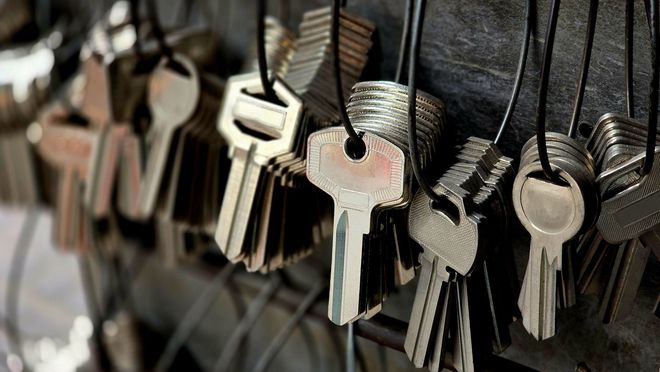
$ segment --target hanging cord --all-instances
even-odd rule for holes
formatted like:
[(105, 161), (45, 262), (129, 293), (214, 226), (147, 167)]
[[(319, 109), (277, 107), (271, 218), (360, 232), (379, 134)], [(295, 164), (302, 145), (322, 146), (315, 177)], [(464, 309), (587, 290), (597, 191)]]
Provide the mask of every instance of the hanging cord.
[(265, 41), (265, 28), (266, 6), (266, 0), (258, 0), (257, 9), (257, 41), (258, 67), (262, 86), (265, 95), (267, 99), (272, 101), (275, 100), (276, 96), (268, 76), (268, 71)]
[(24, 271), (29, 251), (32, 246), (32, 242), (39, 217), (39, 212), (34, 209), (29, 209), (22, 224), (19, 235), (13, 250), (9, 268), (9, 272), (6, 284), (5, 301), (5, 321), (6, 335), (9, 346), (9, 351), (17, 356), (20, 360), (26, 372), (30, 369), (25, 359), (20, 331), (19, 318), (19, 305)]
[(543, 169), (545, 176), (554, 181), (558, 181), (558, 176), (554, 174), (549, 161), (545, 133), (545, 126), (546, 106), (548, 90), (549, 75), (557, 23), (560, 4), (560, 0), (552, 0), (546, 32), (543, 60), (541, 66), (537, 108), (537, 143), (539, 160)]
[(532, 10), (534, 6), (532, 0), (526, 0), (525, 11), (525, 19), (522, 43), (520, 53), (514, 86), (504, 117), (494, 141), (495, 146), (499, 144), (503, 136), (504, 132), (508, 129), (520, 92), (524, 75), (529, 48), (531, 31), (533, 19), (533, 14)]
[(141, 26), (139, 18), (139, 0), (130, 0), (130, 10), (131, 16), (130, 23), (134, 29), (135, 35), (135, 42), (133, 48), (134, 52), (137, 57), (138, 61), (144, 61), (144, 55), (142, 49), (142, 43), (140, 38), (140, 34)]
[(165, 36), (160, 23), (156, 6), (155, 0), (146, 0), (145, 3), (146, 3), (148, 16), (153, 29), (152, 31), (157, 42), (160, 50), (162, 54), (171, 60), (173, 55), (172, 49), (168, 46), (165, 40)]
[(624, 59), (625, 79), (624, 83), (625, 87), (626, 111), (629, 118), (634, 118), (634, 87), (633, 70), (634, 64), (633, 60), (634, 42), (634, 0), (626, 0), (625, 15), (625, 55)]
[(410, 26), (412, 22), (413, 14), (413, 0), (406, 0), (406, 16), (404, 22), (401, 38), (400, 46), (398, 56), (398, 60), (395, 78), (395, 83), (403, 84), (403, 72), (405, 67), (406, 61), (406, 56), (408, 55), (410, 40)]
[(366, 146), (364, 142), (361, 138), (363, 134), (358, 134), (353, 127), (348, 116), (345, 103), (341, 78), (341, 73), (339, 49), (339, 36), (340, 8), (343, 6), (340, 0), (333, 0), (331, 37), (333, 51), (332, 49), (335, 80), (335, 85), (337, 100), (342, 122), (345, 129), (348, 134), (349, 138), (346, 143), (345, 148), (346, 153), (353, 159), (357, 160), (362, 158), (366, 151)]
[(653, 166), (655, 154), (655, 148), (657, 129), (658, 101), (658, 85), (659, 81), (658, 70), (658, 45), (657, 40), (659, 23), (658, 16), (658, 0), (650, 0), (647, 9), (648, 13), (647, 15), (649, 22), (651, 46), (651, 77), (649, 86), (648, 119), (646, 155), (643, 166), (640, 173), (643, 176), (649, 173)]
[(420, 51), (420, 47), (423, 28), (424, 16), (426, 0), (416, 0), (414, 6), (414, 14), (410, 31), (411, 35), (408, 71), (408, 142), (411, 161), (414, 175), (421, 189), (431, 200), (437, 204), (444, 204), (444, 198), (435, 192), (426, 179), (421, 168), (420, 159), (417, 147), (416, 116), (416, 101), (417, 97), (416, 86), (416, 79), (417, 67)]
[(597, 0), (590, 0), (587, 30), (583, 51), (581, 69), (580, 75), (578, 79), (576, 96), (574, 103), (574, 107), (568, 133), (569, 137), (574, 138), (577, 130), (587, 80), (594, 37), (596, 25), (599, 1)]
[(272, 340), (257, 362), (252, 372), (266, 372), (272, 362), (284, 346), (291, 335), (296, 328), (304, 319), (304, 317), (317, 300), (322, 292), (326, 289), (326, 280), (322, 280), (315, 283), (288, 321), (280, 330), (276, 336)]
[(228, 262), (206, 287), (202, 293), (197, 298), (192, 305), (186, 312), (173, 334), (170, 338), (154, 369), (156, 371), (169, 371), (179, 351), (190, 337), (193, 332), (201, 320), (208, 312), (217, 299), (219, 294), (226, 285), (227, 282), (235, 271), (236, 266)]

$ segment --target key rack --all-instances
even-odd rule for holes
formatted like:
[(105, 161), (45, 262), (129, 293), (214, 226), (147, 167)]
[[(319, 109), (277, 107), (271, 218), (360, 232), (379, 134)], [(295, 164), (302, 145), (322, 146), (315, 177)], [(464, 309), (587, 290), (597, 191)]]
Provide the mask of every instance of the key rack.
[[(531, 39), (521, 89), (509, 126), (496, 147), (491, 142), (497, 134), (512, 91), (523, 33), (525, 0), (465, 1), (426, 1), (417, 73), (416, 114), (409, 115), (406, 79), (410, 66), (403, 64), (401, 86), (395, 83), (407, 2), (401, 0), (348, 0), (339, 14), (325, 8), (331, 0), (130, 0), (111, 18), (104, 13), (114, 2), (8, 0), (0, 5), (0, 51), (19, 44), (39, 45), (30, 51), (52, 50), (53, 67), (42, 61), (52, 85), (30, 83), (30, 99), (20, 104), (10, 100), (12, 86), (0, 86), (0, 204), (15, 204), (30, 210), (23, 228), (30, 230), (35, 204), (52, 209), (54, 245), (67, 248), (80, 264), (93, 335), (94, 360), (102, 371), (115, 368), (117, 359), (138, 370), (414, 370), (414, 364), (461, 371), (469, 358), (454, 352), (476, 333), (492, 331), (449, 322), (444, 332), (430, 330), (420, 348), (408, 340), (409, 326), (438, 320), (443, 315), (466, 319), (437, 307), (415, 304), (423, 264), (427, 288), (447, 296), (447, 308), (462, 310), (475, 296), (466, 275), (471, 272), (470, 258), (496, 255), (482, 246), (497, 239), (498, 250), (512, 250), (510, 266), (489, 262), (483, 278), (488, 295), (500, 284), (492, 277), (528, 288), (538, 278), (524, 279), (530, 248), (530, 224), (520, 225), (521, 195), (511, 203), (511, 209), (483, 216), (488, 209), (509, 208), (500, 191), (554, 185), (545, 196), (569, 195), (560, 200), (568, 211), (582, 197), (587, 223), (596, 226), (602, 204), (597, 177), (633, 156), (631, 147), (644, 147), (651, 75), (651, 55), (646, 9), (650, 0), (634, 0), (632, 53), (625, 55), (626, 0), (600, 0), (587, 80), (578, 84), (590, 6), (594, 1), (561, 1), (546, 97), (545, 142), (539, 147), (535, 139), (547, 21), (553, 0), (532, 1)], [(557, 292), (556, 328), (524, 324), (517, 307), (500, 316), (517, 320), (507, 325), (511, 340), (494, 340), (479, 368), (488, 371), (655, 370), (660, 364), (660, 228), (642, 233), (638, 241), (617, 249), (599, 243), (597, 230), (572, 226), (570, 251), (580, 251), (580, 257), (564, 254)], [(617, 319), (620, 303), (599, 304), (599, 293), (610, 299), (626, 289), (626, 280), (614, 281), (592, 268), (602, 261), (581, 267), (576, 262), (601, 254), (603, 262), (628, 263), (634, 272), (613, 269), (609, 276), (641, 281), (629, 314)], [(413, 232), (407, 219), (430, 214), (452, 228), (465, 221), (498, 220), (469, 237), (486, 237), (486, 244), (424, 225)], [(441, 196), (425, 195), (409, 163), (414, 152), (407, 146), (409, 117), (416, 118), (420, 161), (432, 175), (428, 186)], [(318, 46), (331, 41), (333, 15), (340, 14), (337, 53), (352, 61), (333, 66)], [(459, 264), (433, 251), (426, 240), (456, 239), (462, 245)], [(579, 114), (577, 137), (566, 137), (578, 85), (586, 87)], [(140, 41), (122, 48), (121, 42), (132, 39), (129, 31), (115, 46), (100, 29), (120, 30), (130, 24)], [(21, 337), (16, 308), (6, 314), (10, 347)], [(494, 302), (478, 302), (493, 319), (479, 319), (478, 325), (498, 323)], [(447, 356), (437, 361), (436, 336), (448, 334)], [(401, 252), (432, 252), (415, 268), (415, 260), (396, 256)], [(57, 136), (76, 139), (76, 154), (59, 147)], [(346, 110), (336, 103), (336, 73), (341, 76)], [(572, 274), (579, 289), (574, 306), (565, 286)], [(526, 180), (513, 180), (523, 166), (539, 162)], [(364, 161), (376, 163), (372, 168), (353, 168), (349, 177), (338, 171)], [(563, 171), (562, 179), (548, 171), (538, 148), (546, 148), (547, 165)], [(280, 329), (298, 315), (303, 320), (287, 335)], [(404, 229), (412, 247), (400, 250), (397, 237)], [(255, 46), (257, 26), (264, 26), (263, 50)], [(297, 57), (291, 46), (304, 34), (303, 52)], [(140, 178), (151, 163), (162, 165), (145, 181)], [(359, 264), (335, 269), (359, 251)], [(434, 265), (450, 268), (439, 285)], [(632, 57), (632, 81), (625, 77), (625, 59)], [(618, 192), (633, 184), (620, 181), (607, 184)], [(257, 6), (272, 17), (256, 23)], [(78, 70), (92, 88), (71, 79)], [(35, 171), (19, 171), (35, 157)], [(107, 335), (107, 321), (123, 332)], [(333, 233), (350, 243), (333, 244)], [(0, 54), (0, 85), (6, 63)], [(355, 345), (346, 337), (351, 321)], [(297, 214), (286, 202), (305, 207)], [(376, 179), (377, 169), (391, 178)]]

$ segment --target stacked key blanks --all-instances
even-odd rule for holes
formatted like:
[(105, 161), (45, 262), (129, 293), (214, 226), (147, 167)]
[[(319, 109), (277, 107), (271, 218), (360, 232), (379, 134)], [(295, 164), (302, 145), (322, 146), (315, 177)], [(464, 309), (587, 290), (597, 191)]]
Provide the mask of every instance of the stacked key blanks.
[[(654, 238), (657, 234), (658, 223), (649, 218), (654, 213), (647, 211), (640, 216), (628, 216), (623, 219), (622, 209), (634, 204), (634, 200), (652, 207), (653, 203), (642, 201), (646, 197), (651, 197), (658, 190), (657, 181), (655, 187), (643, 187), (650, 179), (643, 183), (639, 171), (645, 150), (648, 126), (633, 119), (617, 114), (605, 114), (598, 120), (587, 142), (587, 147), (594, 157), (599, 176), (597, 180), (602, 198), (602, 205), (597, 226), (582, 237), (578, 250), (579, 262), (577, 276), (578, 292), (583, 293), (593, 293), (600, 298), (599, 314), (604, 323), (610, 323), (623, 318), (630, 313), (634, 299), (638, 290)], [(639, 195), (626, 201), (621, 200), (631, 192), (626, 190), (638, 190)], [(621, 214), (618, 220), (612, 218), (615, 213)], [(656, 144), (660, 144), (660, 135), (656, 139)], [(640, 230), (629, 232), (629, 227)], [(621, 224), (630, 226), (625, 229)]]
[[(320, 119), (336, 121), (339, 117), (339, 108), (336, 98), (336, 94), (332, 94), (335, 76), (334, 72), (331, 31), (332, 27), (332, 12), (330, 6), (316, 10), (307, 12), (303, 16), (303, 20), (299, 28), (299, 36), (295, 44), (296, 51), (291, 60), (289, 70), (285, 79), (290, 86), (302, 99), (310, 111)], [(342, 10), (340, 14), (339, 27), (339, 52), (341, 76), (344, 90), (344, 96), (348, 97), (351, 87), (361, 77), (368, 60), (370, 50), (373, 44), (372, 38), (375, 30), (375, 24), (363, 18), (353, 16)]]
[[(489, 327), (494, 333), (501, 324), (487, 324), (484, 319), (496, 318), (498, 314), (488, 314), (488, 287), (484, 281), (490, 279), (487, 273), (466, 277), (481, 268), (484, 258), (506, 232), (508, 228), (509, 200), (507, 192), (514, 174), (510, 159), (501, 155), (495, 145), (488, 141), (472, 137), (458, 149), (453, 163), (439, 178), (433, 190), (443, 196), (443, 205), (437, 205), (421, 190), (417, 191), (410, 208), (409, 227), (410, 237), (422, 247), (423, 251), (420, 255), (421, 271), (405, 343), (406, 352), (415, 366), (437, 371), (443, 369), (446, 351), (451, 350), (453, 365), (459, 370), (475, 370), (480, 357), (490, 352), (490, 338), (485, 336)], [(477, 338), (476, 329), (480, 329), (481, 338)], [(503, 262), (490, 260), (495, 266)], [(489, 280), (491, 284), (502, 285), (493, 280)]]
[[(244, 262), (249, 270), (273, 270), (297, 258), (301, 252), (301, 245), (285, 245), (287, 235), (300, 238), (311, 235), (312, 229), (296, 223), (313, 217), (314, 208), (297, 209), (302, 217), (294, 218), (283, 208), (292, 206), (294, 198), (303, 196), (298, 192), (288, 192), (288, 173), (282, 168), (286, 165), (293, 166), (302, 159), (301, 151), (306, 137), (306, 131), (313, 125), (305, 111), (301, 100), (280, 78), (273, 78), (273, 88), (277, 98), (273, 100), (265, 99), (259, 73), (231, 76), (226, 86), (223, 106), (218, 119), (217, 129), (227, 142), (231, 164), (215, 235), (216, 241), (225, 256), (232, 262)], [(303, 244), (302, 248), (307, 249), (313, 244)], [(276, 171), (282, 171), (281, 176)]]
[(566, 135), (550, 132), (546, 134), (548, 155), (556, 180), (547, 179), (543, 172), (538, 156), (536, 137), (529, 140), (523, 147), (521, 154), (520, 169), (513, 186), (512, 200), (519, 220), (531, 236), (531, 243), (529, 259), (518, 303), (522, 313), (524, 327), (537, 339), (542, 340), (553, 336), (555, 332), (555, 309), (557, 305), (557, 271), (562, 271), (565, 251), (565, 244), (594, 224), (599, 210), (599, 198), (595, 181), (595, 166), (592, 156), (581, 144)]
[[(56, 187), (54, 206), (53, 229), (53, 241), (58, 248), (84, 253), (98, 247), (102, 244), (107, 243), (109, 248), (116, 237), (116, 227), (112, 218), (107, 221), (105, 231), (98, 230), (96, 225), (97, 219), (93, 212), (85, 202), (84, 197), (91, 175), (91, 170), (94, 166), (94, 155), (102, 144), (102, 134), (93, 128), (66, 121), (69, 114), (59, 106), (52, 106), (45, 110), (39, 118), (39, 126), (41, 130), (41, 134), (36, 142), (36, 149), (41, 158), (55, 171)], [(115, 129), (127, 131), (129, 127), (123, 126)]]
[[(268, 15), (265, 20), (265, 43), (266, 59), (269, 70), (280, 78), (284, 78), (288, 72), (289, 64), (295, 50), (294, 46), (295, 42), (295, 35), (276, 18)], [(257, 45), (253, 45), (250, 50), (246, 59), (248, 62), (244, 67), (244, 72), (258, 71)]]
[(40, 191), (34, 155), (27, 137), (26, 129), (34, 119), (39, 109), (50, 97), (55, 71), (55, 55), (53, 42), (46, 38), (30, 46), (3, 50), (0, 54), (0, 70), (4, 76), (0, 85), (0, 202), (10, 204), (35, 206), (40, 200)]
[[(322, 221), (329, 204), (305, 178), (305, 161), (308, 134), (327, 125), (336, 118), (338, 105), (336, 95), (328, 93), (328, 89), (334, 89), (330, 31), (331, 27), (330, 8), (305, 13), (285, 78), (274, 85), (280, 87), (275, 101), (263, 96), (261, 84), (256, 74), (236, 76), (229, 80), (218, 128), (230, 147), (229, 155), (232, 165), (216, 231), (216, 240), (223, 253), (233, 262), (243, 261), (249, 271), (271, 271), (298, 260), (312, 252), (330, 232)], [(366, 63), (355, 63), (355, 60), (367, 62), (374, 25), (366, 21), (343, 13), (339, 31), (344, 37), (340, 38), (340, 62), (344, 84), (353, 85), (361, 75)], [(249, 153), (251, 145), (264, 154)], [(254, 164), (238, 172), (245, 162)], [(345, 37), (357, 31), (359, 36)], [(248, 89), (247, 93), (240, 91), (241, 87)], [(258, 169), (254, 174), (248, 173)]]
[[(407, 143), (407, 122), (405, 114), (407, 105), (407, 87), (390, 82), (363, 82), (355, 85), (347, 106), (349, 116), (356, 130), (364, 133), (363, 138), (367, 151), (361, 159), (353, 159), (347, 154), (345, 146), (348, 137), (342, 127), (330, 128), (313, 133), (309, 138), (307, 176), (310, 181), (334, 199), (333, 254), (328, 315), (333, 322), (340, 325), (374, 315), (381, 309), (383, 301), (394, 287), (396, 277), (409, 279), (412, 275), (401, 274), (414, 270), (410, 245), (391, 243), (396, 236), (389, 227), (390, 220), (379, 220), (385, 213), (408, 206), (412, 196), (413, 181)], [(443, 132), (445, 128), (444, 106), (440, 101), (420, 91), (417, 100), (421, 156), (425, 167), (430, 167), (437, 158)]]

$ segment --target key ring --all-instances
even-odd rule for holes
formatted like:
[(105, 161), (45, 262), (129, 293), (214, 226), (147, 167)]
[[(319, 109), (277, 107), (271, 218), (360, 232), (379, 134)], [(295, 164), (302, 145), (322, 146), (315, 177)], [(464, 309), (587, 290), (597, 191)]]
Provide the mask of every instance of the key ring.
[(349, 137), (344, 148), (347, 154), (354, 160), (361, 159), (364, 155), (366, 151), (366, 146), (362, 138), (363, 133), (357, 133), (354, 128), (347, 113), (343, 92), (341, 77), (341, 72), (339, 52), (339, 28), (340, 8), (346, 5), (345, 1), (333, 0), (331, 37), (332, 35), (332, 47), (335, 87), (338, 105), (343, 125)]
[(657, 37), (659, 24), (658, 17), (657, 0), (652, 0), (648, 3), (647, 12), (650, 33), (651, 47), (651, 77), (649, 85), (648, 120), (646, 152), (646, 156), (640, 174), (643, 176), (649, 173), (653, 166), (655, 154), (655, 139), (657, 132), (658, 98), (658, 84), (659, 80), (658, 71), (658, 56), (657, 58), (658, 48)]

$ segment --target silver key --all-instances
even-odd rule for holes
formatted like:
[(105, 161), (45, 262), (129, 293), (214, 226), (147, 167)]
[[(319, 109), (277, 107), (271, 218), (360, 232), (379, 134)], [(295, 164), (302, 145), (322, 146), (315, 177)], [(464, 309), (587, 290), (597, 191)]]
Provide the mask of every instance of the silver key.
[(273, 88), (278, 98), (284, 105), (272, 103), (254, 96), (263, 93), (258, 72), (230, 77), (225, 88), (224, 105), (218, 118), (218, 129), (229, 146), (229, 153), (232, 163), (219, 217), (215, 238), (219, 246), (227, 258), (233, 262), (240, 261), (243, 257), (243, 246), (257, 188), (263, 169), (273, 159), (293, 151), (301, 120), (302, 110), (302, 102), (286, 85), (277, 78), (273, 80)]
[(168, 67), (167, 58), (163, 59), (150, 78), (148, 93), (148, 99), (153, 119), (149, 134), (150, 140), (150, 146), (147, 157), (146, 171), (141, 188), (138, 202), (141, 215), (145, 217), (153, 215), (172, 141), (175, 131), (180, 127), (192, 116), (196, 109), (200, 98), (200, 84), (196, 69), (191, 61), (182, 55), (176, 55), (172, 57), (189, 72), (189, 76), (184, 76)]
[(333, 197), (335, 203), (333, 249), (329, 311), (330, 318), (334, 323), (342, 325), (355, 319), (364, 313), (364, 297), (362, 275), (364, 270), (362, 253), (364, 236), (370, 232), (372, 220), (371, 212), (374, 208), (389, 203), (395, 203), (405, 197), (406, 161), (405, 156), (399, 147), (377, 136), (367, 133), (363, 137), (367, 150), (363, 159), (353, 160), (347, 155), (344, 148), (348, 136), (342, 128), (332, 128), (312, 134), (309, 138), (307, 176), (312, 183)]

